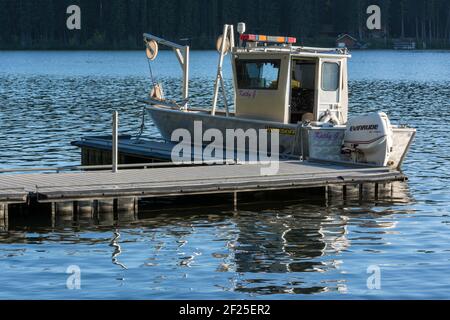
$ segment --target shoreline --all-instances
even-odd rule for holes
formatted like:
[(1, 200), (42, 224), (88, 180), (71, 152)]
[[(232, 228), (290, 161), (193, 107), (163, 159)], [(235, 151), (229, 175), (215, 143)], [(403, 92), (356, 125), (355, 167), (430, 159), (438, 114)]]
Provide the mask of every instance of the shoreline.
[[(60, 52), (68, 52), (66, 51), (75, 52), (89, 51), (96, 52), (94, 51), (103, 52), (122, 52), (141, 51), (145, 50), (145, 47), (139, 48), (120, 49), (114, 48), (80, 48), (76, 49), (72, 48), (0, 48), (0, 52), (41, 52), (49, 51)], [(350, 52), (367, 51), (387, 51), (410, 52), (421, 52), (444, 51), (450, 51), (450, 46), (445, 48), (409, 49), (380, 48), (367, 48), (363, 49), (357, 48), (349, 49)], [(191, 48), (191, 52), (194, 51), (216, 51), (216, 48)], [(162, 48), (161, 47), (160, 51), (171, 51), (170, 49)]]
[[(77, 44), (63, 44), (59, 45), (54, 42), (46, 43), (37, 43), (33, 45), (26, 45), (2, 43), (0, 41), (0, 51), (125, 51), (144, 50), (146, 47), (133, 41), (128, 43), (110, 43), (109, 45), (104, 43), (92, 44), (84, 42)], [(438, 39), (430, 41), (424, 41), (420, 39), (408, 39), (416, 43), (416, 49), (394, 49), (394, 42), (400, 39), (394, 38), (387, 39), (373, 39), (361, 40), (366, 47), (362, 47), (347, 48), (352, 51), (367, 50), (388, 50), (411, 51), (422, 51), (445, 50), (450, 50), (450, 39)], [(298, 38), (297, 46), (324, 47), (332, 48), (336, 47), (336, 38)], [(207, 51), (216, 50), (215, 45), (215, 40), (211, 39), (205, 43), (201, 44), (195, 41), (172, 40), (176, 43), (183, 45), (189, 45), (192, 51)], [(163, 47), (159, 50), (169, 50), (171, 49)]]

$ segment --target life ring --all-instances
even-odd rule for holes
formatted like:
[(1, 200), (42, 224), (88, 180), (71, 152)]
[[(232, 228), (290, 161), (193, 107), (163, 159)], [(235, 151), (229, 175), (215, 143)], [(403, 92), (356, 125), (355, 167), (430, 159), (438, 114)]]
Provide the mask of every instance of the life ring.
[(157, 57), (158, 53), (158, 43), (154, 40), (149, 40), (151, 41), (146, 41), (146, 54), (148, 59), (152, 61)]

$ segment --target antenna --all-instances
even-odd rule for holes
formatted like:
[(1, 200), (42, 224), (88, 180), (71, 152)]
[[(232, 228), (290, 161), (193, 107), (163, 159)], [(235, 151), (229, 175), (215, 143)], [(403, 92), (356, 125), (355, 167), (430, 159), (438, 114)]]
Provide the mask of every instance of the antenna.
[[(244, 34), (246, 30), (246, 24), (243, 22), (239, 22), (237, 25), (237, 30), (240, 35)], [(239, 39), (240, 37), (239, 42), (239, 47), (242, 47), (242, 41), (240, 36)]]

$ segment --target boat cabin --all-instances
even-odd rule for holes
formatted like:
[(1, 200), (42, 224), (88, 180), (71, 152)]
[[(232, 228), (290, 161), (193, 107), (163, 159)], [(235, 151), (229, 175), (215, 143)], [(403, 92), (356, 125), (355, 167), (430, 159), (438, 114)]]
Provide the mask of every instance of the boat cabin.
[(337, 124), (343, 124), (347, 122), (348, 101), (347, 60), (350, 56), (345, 48), (334, 49), (301, 47), (293, 46), (297, 39), (289, 37), (275, 37), (259, 35), (241, 34), (240, 39), (240, 46), (231, 48), (235, 91), (235, 113), (236, 117), (295, 124), (302, 121), (323, 122), (331, 121)]

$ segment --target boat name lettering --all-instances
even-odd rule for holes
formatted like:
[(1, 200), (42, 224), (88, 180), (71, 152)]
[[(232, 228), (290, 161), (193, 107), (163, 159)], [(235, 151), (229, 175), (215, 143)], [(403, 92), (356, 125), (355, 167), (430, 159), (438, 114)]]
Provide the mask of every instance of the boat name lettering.
[(252, 98), (254, 99), (256, 95), (256, 90), (248, 91), (250, 90), (239, 90), (239, 96), (244, 97)]
[(315, 132), (314, 136), (316, 139), (325, 140), (336, 140), (338, 137), (339, 139), (340, 133), (338, 132), (332, 133), (330, 132)]

